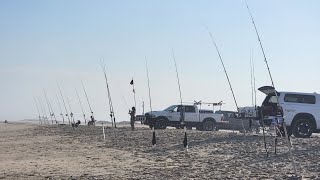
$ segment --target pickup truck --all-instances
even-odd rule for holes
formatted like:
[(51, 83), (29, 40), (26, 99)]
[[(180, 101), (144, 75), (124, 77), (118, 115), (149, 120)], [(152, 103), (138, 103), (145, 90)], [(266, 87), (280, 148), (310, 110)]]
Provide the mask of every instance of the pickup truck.
[(218, 130), (219, 126), (228, 122), (224, 120), (223, 115), (215, 113), (211, 110), (204, 110), (200, 109), (200, 111), (196, 105), (172, 105), (162, 111), (156, 111), (148, 112), (143, 115), (137, 116), (137, 120), (141, 120), (141, 123), (146, 125), (153, 126), (157, 129), (164, 129), (168, 126), (179, 128), (183, 128), (180, 120), (181, 112), (184, 108), (184, 121), (188, 129), (192, 129), (192, 127), (196, 127), (197, 130), (209, 131)]
[[(270, 124), (276, 119), (280, 119), (284, 118), (288, 131), (288, 135), (292, 134), (296, 137), (302, 138), (306, 138), (310, 137), (314, 133), (320, 131), (320, 95), (316, 93), (291, 92), (281, 91), (275, 91), (274, 87), (268, 86), (264, 86), (257, 89), (262, 92), (267, 95), (266, 96), (261, 106), (260, 111), (263, 117), (265, 124)], [(277, 101), (276, 92), (278, 97), (279, 101)]]

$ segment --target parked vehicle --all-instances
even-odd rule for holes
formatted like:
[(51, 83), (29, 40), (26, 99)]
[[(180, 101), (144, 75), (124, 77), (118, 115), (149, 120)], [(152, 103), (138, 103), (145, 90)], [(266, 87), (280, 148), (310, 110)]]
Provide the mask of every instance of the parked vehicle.
[(142, 124), (149, 125), (150, 127), (154, 126), (157, 129), (164, 129), (168, 126), (170, 126), (178, 128), (182, 127), (180, 119), (181, 115), (181, 111), (185, 110), (184, 111), (184, 120), (186, 125), (188, 129), (195, 127), (199, 130), (209, 131), (218, 130), (220, 125), (226, 123), (223, 118), (223, 115), (214, 113), (212, 110), (206, 110), (200, 109), (200, 111), (196, 105), (172, 105), (162, 111), (156, 111), (148, 112), (144, 115), (137, 116), (137, 120), (141, 120)]
[(222, 110), (218, 110), (214, 112), (218, 114), (223, 114), (224, 118), (225, 121), (226, 119), (227, 118), (237, 118), (238, 116), (238, 112), (234, 111), (228, 111)]
[(251, 106), (247, 106), (245, 107), (239, 107), (239, 112), (238, 117), (241, 118), (251, 119), (255, 119), (259, 117), (258, 108), (256, 107)]
[[(313, 132), (318, 132), (320, 129), (320, 95), (316, 93), (290, 92), (286, 92), (282, 91), (277, 93), (272, 86), (264, 86), (257, 89), (267, 95), (263, 102), (261, 107), (261, 111), (264, 121), (269, 126), (274, 120), (278, 120), (282, 121), (282, 117), (283, 117), (287, 126), (288, 134), (290, 135), (292, 134), (296, 137), (303, 138), (307, 138), (311, 136)], [(280, 108), (279, 108), (276, 93), (279, 99)]]

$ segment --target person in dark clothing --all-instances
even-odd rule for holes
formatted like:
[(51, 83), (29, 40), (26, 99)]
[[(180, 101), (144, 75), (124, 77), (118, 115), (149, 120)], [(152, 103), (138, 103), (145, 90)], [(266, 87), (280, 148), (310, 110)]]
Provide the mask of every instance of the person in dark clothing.
[(135, 107), (131, 107), (133, 108), (130, 110), (129, 109), (130, 119), (131, 129), (134, 130), (134, 126), (135, 118), (136, 111)]
[(88, 122), (88, 126), (93, 125), (95, 125), (95, 120), (93, 115), (90, 116), (91, 121)]
[(80, 119), (79, 121), (78, 119), (76, 123), (72, 123), (72, 127), (78, 127), (81, 123)]

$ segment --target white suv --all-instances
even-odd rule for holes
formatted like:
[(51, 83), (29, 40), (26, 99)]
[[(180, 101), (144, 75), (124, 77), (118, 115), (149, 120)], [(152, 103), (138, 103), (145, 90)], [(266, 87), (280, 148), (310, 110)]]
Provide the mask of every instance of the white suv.
[(267, 95), (263, 102), (261, 107), (261, 111), (264, 121), (265, 122), (269, 123), (278, 116), (283, 116), (286, 123), (289, 135), (293, 134), (295, 137), (306, 138), (311, 136), (311, 134), (320, 130), (320, 95), (316, 93), (287, 92), (277, 92), (281, 108), (277, 106), (277, 99), (275, 95), (275, 91), (273, 87), (269, 86), (264, 86), (257, 89)]

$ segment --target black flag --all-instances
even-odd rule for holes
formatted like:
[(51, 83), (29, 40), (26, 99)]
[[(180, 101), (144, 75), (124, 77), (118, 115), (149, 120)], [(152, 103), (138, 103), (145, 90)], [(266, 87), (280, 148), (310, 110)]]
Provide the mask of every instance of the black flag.
[(134, 83), (133, 78), (130, 82), (130, 85), (133, 85)]

